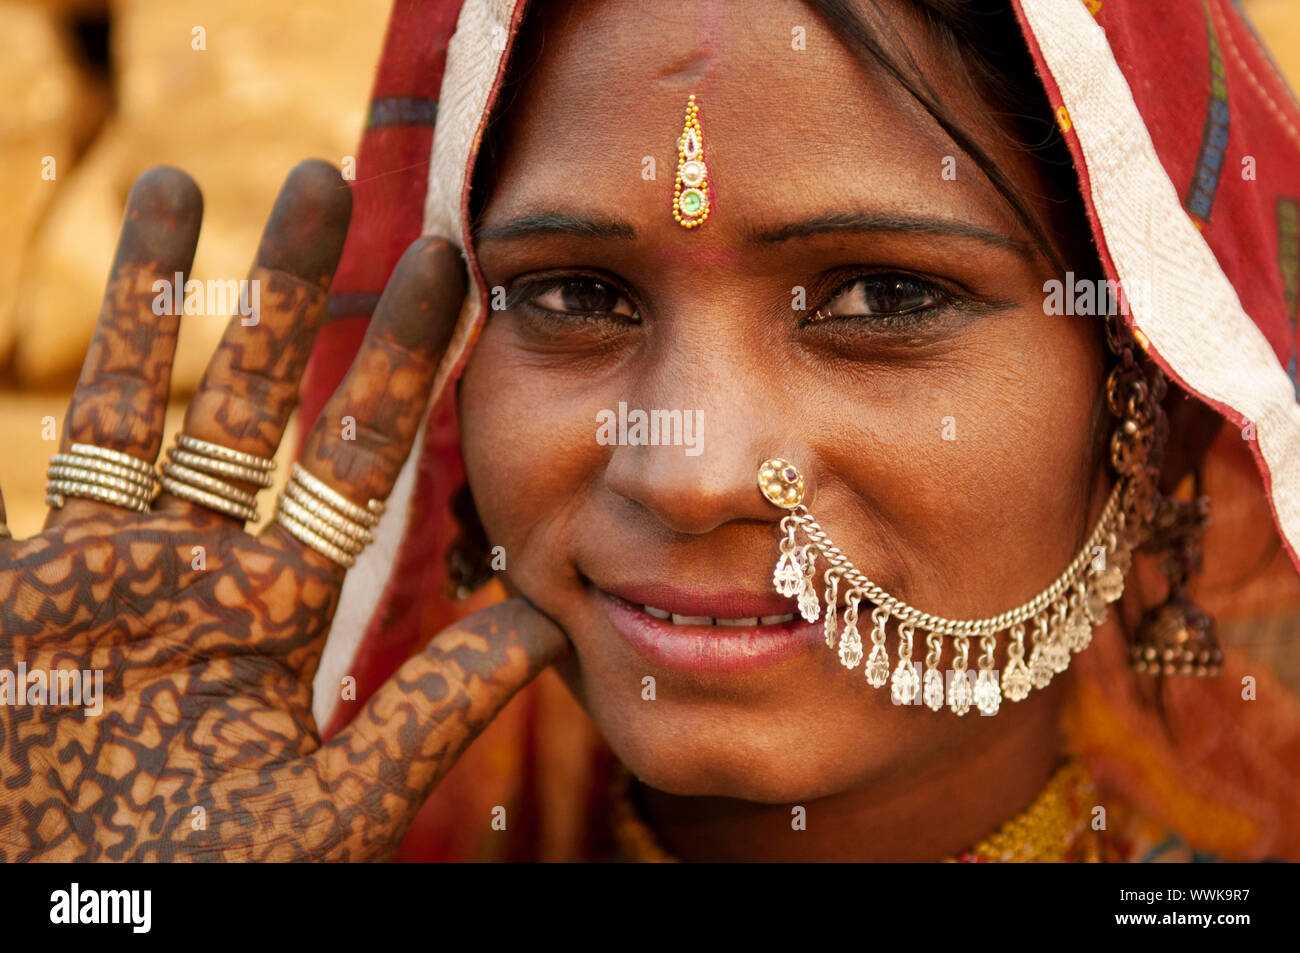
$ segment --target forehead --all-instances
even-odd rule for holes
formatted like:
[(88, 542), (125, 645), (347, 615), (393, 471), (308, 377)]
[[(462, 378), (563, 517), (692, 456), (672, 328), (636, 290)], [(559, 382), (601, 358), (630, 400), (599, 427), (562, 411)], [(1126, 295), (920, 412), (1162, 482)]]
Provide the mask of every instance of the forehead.
[[(613, 208), (639, 232), (677, 228), (663, 213), (671, 193), (687, 98), (695, 93), (715, 202), (715, 215), (704, 229), (713, 241), (732, 242), (740, 232), (841, 208), (953, 218), (954, 214), (1008, 234), (1023, 234), (1013, 212), (922, 106), (874, 62), (864, 58), (812, 7), (798, 0), (582, 0), (547, 4), (533, 11), (521, 42), (526, 67), (502, 121), (500, 156), (486, 221), (558, 209), (609, 216)], [(904, 45), (953, 116), (1015, 178), (1027, 174), (994, 133), (984, 108), (905, 2), (882, 2), (896, 35), (884, 41), (892, 56), (901, 59)], [(957, 176), (943, 175), (948, 156), (955, 157)], [(646, 179), (647, 156), (655, 162), (655, 178)]]

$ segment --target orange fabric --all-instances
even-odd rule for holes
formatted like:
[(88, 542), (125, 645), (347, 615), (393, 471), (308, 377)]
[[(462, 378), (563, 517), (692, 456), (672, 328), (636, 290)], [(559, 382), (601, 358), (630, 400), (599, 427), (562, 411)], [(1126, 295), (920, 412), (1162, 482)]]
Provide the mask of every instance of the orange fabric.
[[(1102, 638), (1073, 661), (1075, 690), (1065, 723), (1072, 747), (1087, 759), (1100, 784), (1121, 794), (1152, 817), (1177, 830), (1191, 845), (1229, 859), (1300, 858), (1300, 647), (1300, 583), (1270, 524), (1267, 504), (1244, 441), (1234, 428), (1224, 427), (1206, 464), (1204, 491), (1211, 497), (1214, 523), (1205, 533), (1205, 568), (1193, 593), (1201, 605), (1216, 617), (1225, 657), (1221, 679), (1166, 678), (1164, 687), (1165, 723), (1161, 722), (1150, 696), (1154, 681), (1129, 672), (1123, 643)], [(1158, 568), (1145, 561), (1137, 569), (1123, 604), (1129, 626), (1135, 625), (1142, 606), (1156, 601), (1161, 591)]]

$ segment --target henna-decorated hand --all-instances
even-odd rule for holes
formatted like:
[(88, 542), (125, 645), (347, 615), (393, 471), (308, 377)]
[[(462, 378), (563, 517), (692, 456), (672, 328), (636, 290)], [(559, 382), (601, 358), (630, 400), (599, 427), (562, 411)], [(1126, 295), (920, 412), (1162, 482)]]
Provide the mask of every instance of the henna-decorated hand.
[[(390, 855), (431, 789), (512, 695), (568, 648), (562, 631), (521, 599), (494, 606), (440, 634), (381, 688), (347, 728), (322, 746), (312, 714), (312, 683), (345, 571), (272, 523), (251, 536), (236, 519), (164, 494), (145, 515), (79, 498), (50, 513), (44, 532), (27, 540), (0, 539), (0, 671), (103, 670), (102, 712), (91, 716), (82, 707), (0, 704), (0, 859), (381, 859)], [(186, 415), (185, 433), (252, 454), (273, 457), (293, 407), (351, 214), (350, 190), (334, 168), (315, 160), (296, 167), (277, 201), (249, 277), (260, 282), (261, 313), (255, 325), (233, 318)], [(159, 452), (178, 317), (153, 314), (154, 280), (190, 271), (202, 213), (200, 191), (185, 173), (160, 167), (141, 176), (132, 191), (99, 322), (64, 428), (63, 443), (92, 443), (153, 461)], [(392, 273), (355, 364), (308, 437), (301, 463), (352, 500), (385, 499), (410, 448), (467, 285), (459, 253), (443, 240), (417, 240)], [(342, 417), (356, 419), (355, 439), (342, 439)]]

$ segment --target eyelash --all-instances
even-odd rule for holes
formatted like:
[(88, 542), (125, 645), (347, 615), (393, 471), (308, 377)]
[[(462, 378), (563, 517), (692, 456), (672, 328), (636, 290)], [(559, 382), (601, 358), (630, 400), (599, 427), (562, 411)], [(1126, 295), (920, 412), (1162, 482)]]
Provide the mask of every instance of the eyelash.
[[(890, 271), (854, 273), (841, 280), (826, 297), (824, 303), (801, 321), (801, 327), (833, 321), (858, 321), (883, 330), (909, 327), (923, 322), (937, 313), (959, 303), (951, 293), (914, 274)], [(513, 288), (507, 296), (505, 306), (507, 310), (523, 306), (532, 315), (548, 321), (579, 324), (612, 322), (623, 325), (640, 323), (640, 315), (629, 295), (612, 279), (599, 274), (571, 274), (538, 278)], [(930, 303), (904, 311), (836, 314), (822, 311), (831, 303), (859, 284), (873, 279), (885, 284), (905, 284), (930, 299)], [(633, 314), (625, 315), (609, 311), (564, 311), (537, 305), (535, 300), (550, 292), (571, 288), (582, 282), (602, 285), (623, 300), (633, 304)]]
[[(874, 329), (889, 330), (914, 326), (922, 323), (944, 310), (958, 303), (955, 296), (931, 282), (914, 274), (892, 271), (874, 271), (851, 274), (834, 287), (823, 304), (801, 322), (801, 328), (830, 321), (854, 321), (870, 325)], [(861, 283), (874, 280), (885, 286), (905, 285), (928, 299), (928, 303), (907, 310), (876, 312), (829, 313), (828, 305)]]
[(603, 275), (579, 273), (560, 276), (540, 277), (513, 288), (507, 296), (505, 306), (507, 310), (522, 306), (532, 315), (543, 319), (565, 323), (593, 323), (611, 321), (621, 324), (639, 323), (640, 316), (635, 304), (631, 315), (623, 315), (608, 311), (565, 311), (539, 306), (534, 302), (548, 292), (572, 287), (580, 283), (599, 284), (631, 303), (631, 297), (613, 280)]

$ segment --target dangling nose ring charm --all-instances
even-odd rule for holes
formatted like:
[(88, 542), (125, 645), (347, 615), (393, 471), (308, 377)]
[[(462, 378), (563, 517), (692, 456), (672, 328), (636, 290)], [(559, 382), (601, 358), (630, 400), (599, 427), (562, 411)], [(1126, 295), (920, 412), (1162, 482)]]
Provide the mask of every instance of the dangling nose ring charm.
[[(996, 715), (1004, 698), (1016, 703), (1027, 697), (1031, 687), (1040, 689), (1068, 667), (1071, 656), (1087, 647), (1098, 619), (1091, 608), (1095, 601), (1103, 619), (1107, 603), (1118, 600), (1123, 587), (1108, 585), (1115, 562), (1131, 555), (1122, 533), (1124, 513), (1121, 502), (1128, 480), (1117, 480), (1087, 542), (1060, 576), (1036, 597), (1007, 613), (978, 619), (956, 620), (921, 611), (872, 582), (837, 548), (803, 503), (806, 486), (798, 467), (777, 457), (760, 464), (757, 482), (762, 495), (772, 504), (787, 511), (780, 521), (779, 556), (772, 575), (775, 591), (785, 598), (797, 598), (800, 615), (811, 624), (823, 613), (814, 582), (817, 557), (826, 559), (824, 639), (848, 670), (865, 662), (867, 684), (878, 689), (889, 683), (895, 704), (923, 704), (937, 712), (946, 706), (959, 717), (975, 707), (982, 715)], [(868, 658), (858, 626), (860, 604), (870, 605), (872, 647)], [(998, 634), (1008, 633), (1007, 661), (999, 674), (995, 657)], [(911, 656), (917, 641), (929, 647), (923, 679)], [(897, 666), (886, 648), (890, 619), (897, 621)], [(979, 673), (967, 669), (972, 639), (979, 639)], [(1098, 549), (1105, 550), (1110, 567), (1098, 570), (1089, 556)], [(1026, 662), (1026, 625), (1034, 626), (1032, 652)], [(950, 669), (943, 668), (944, 639), (951, 640)], [(842, 585), (845, 593), (843, 607), (838, 600)]]

